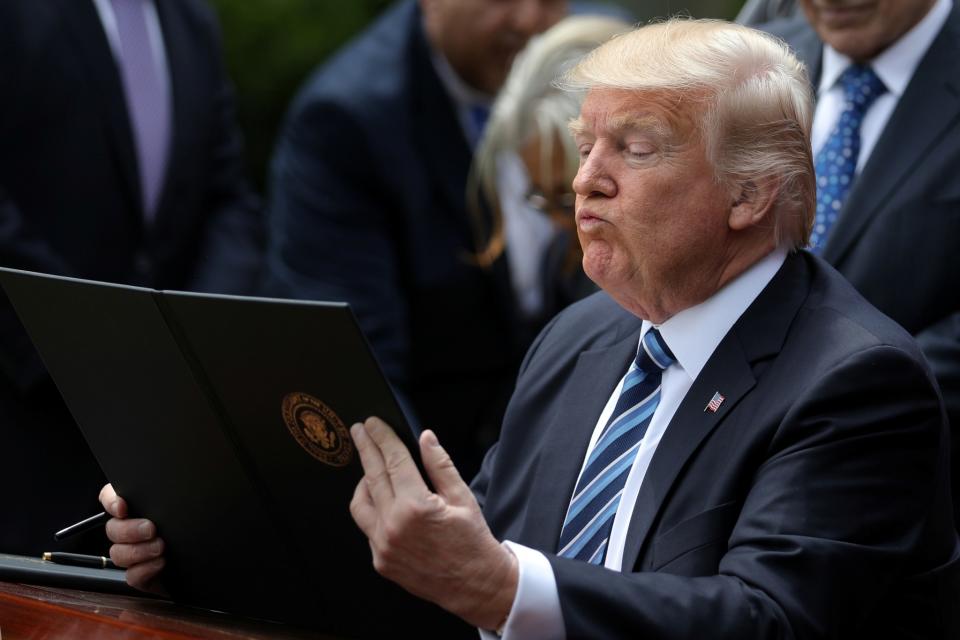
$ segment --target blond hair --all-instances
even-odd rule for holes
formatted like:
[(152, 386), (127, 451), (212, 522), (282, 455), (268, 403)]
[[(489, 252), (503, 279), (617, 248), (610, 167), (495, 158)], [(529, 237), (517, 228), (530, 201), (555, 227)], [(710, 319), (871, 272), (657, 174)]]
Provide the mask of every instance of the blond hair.
[(804, 67), (782, 41), (748, 27), (716, 20), (677, 19), (649, 25), (613, 39), (589, 54), (564, 77), (563, 84), (571, 90), (587, 90), (599, 87), (670, 94), (682, 102), (701, 105), (694, 115), (718, 179), (735, 193), (750, 191), (763, 181), (774, 178), (779, 185), (775, 203), (773, 232), (778, 246), (805, 247), (813, 224), (816, 188), (810, 145), (812, 110), (811, 87)]
[[(571, 182), (578, 165), (577, 149), (567, 131), (568, 122), (579, 114), (581, 98), (580, 92), (565, 91), (556, 84), (582, 57), (615, 35), (628, 31), (632, 26), (618, 19), (601, 16), (576, 15), (565, 18), (544, 33), (533, 38), (525, 49), (518, 55), (494, 104), (482, 138), (475, 154), (468, 183), (468, 203), (476, 223), (480, 249), (478, 258), (481, 264), (489, 265), (504, 251), (504, 238), (497, 183), (497, 161), (503, 152), (518, 150), (534, 138), (538, 138), (544, 182), (550, 183), (554, 145), (561, 144)], [(484, 230), (481, 198), (488, 204), (492, 217), (490, 232)]]

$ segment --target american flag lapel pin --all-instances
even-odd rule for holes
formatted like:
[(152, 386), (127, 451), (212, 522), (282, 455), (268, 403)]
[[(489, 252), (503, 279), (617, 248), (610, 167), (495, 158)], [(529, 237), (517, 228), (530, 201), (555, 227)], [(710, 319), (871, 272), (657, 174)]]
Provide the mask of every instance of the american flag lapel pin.
[(721, 405), (725, 399), (725, 396), (721, 395), (719, 392), (715, 392), (710, 400), (705, 407), (704, 412), (708, 411), (712, 413), (716, 413)]

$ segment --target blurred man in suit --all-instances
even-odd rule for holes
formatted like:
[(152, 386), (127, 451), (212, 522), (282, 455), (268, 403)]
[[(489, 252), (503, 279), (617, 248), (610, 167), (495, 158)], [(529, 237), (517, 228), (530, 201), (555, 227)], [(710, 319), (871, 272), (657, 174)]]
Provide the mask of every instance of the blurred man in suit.
[[(576, 214), (586, 273), (604, 290), (558, 314), (527, 353), (498, 443), (469, 489), (431, 430), (420, 437), (420, 455), (433, 487), (429, 489), (399, 438), (376, 417), (350, 428), (365, 472), (351, 503), (351, 514), (370, 542), (375, 569), (412, 592), (503, 638), (643, 638), (744, 640), (750, 638), (956, 638), (960, 632), (960, 546), (950, 509), (948, 430), (935, 379), (909, 334), (866, 302), (839, 273), (805, 250), (815, 215), (815, 184), (809, 140), (812, 103), (804, 68), (780, 41), (745, 27), (710, 21), (672, 21), (640, 29), (601, 46), (574, 69), (568, 83), (587, 92), (579, 118), (571, 125), (580, 154)], [(146, 587), (163, 564), (162, 545), (150, 523), (116, 518), (106, 528), (116, 545), (110, 551), (133, 583)], [(106, 486), (100, 500), (115, 517), (125, 515), (124, 503)]]
[[(803, 15), (764, 28), (784, 38), (807, 64), (818, 97), (812, 136), (818, 180), (818, 216), (811, 248), (838, 269), (873, 304), (915, 335), (941, 386), (954, 433), (953, 494), (960, 523), (960, 285), (960, 257), (954, 243), (960, 235), (960, 73), (956, 61), (960, 52), (960, 13), (951, 0), (883, 0), (867, 3), (826, 0), (801, 0)], [(869, 97), (851, 100), (848, 95)]]
[[(0, 140), (0, 263), (6, 266), (149, 287), (251, 293), (258, 279), (263, 239), (257, 200), (242, 177), (241, 139), (234, 119), (232, 93), (222, 65), (215, 15), (202, 0), (7, 0), (0, 4)], [(9, 494), (0, 511), (0, 552), (32, 553), (52, 548), (52, 531), (92, 513), (98, 507), (89, 494), (104, 482), (100, 471), (5, 297), (0, 315), (0, 413), (3, 486), (23, 486), (26, 490)]]
[(400, 393), (413, 421), (443, 432), (456, 459), (466, 470), (476, 471), (486, 445), (494, 440), (522, 353), (531, 336), (519, 321), (505, 261), (483, 268), (474, 257), (487, 231), (474, 229), (466, 209), (465, 192), (473, 145), (479, 136), (493, 96), (504, 81), (513, 58), (531, 36), (559, 20), (566, 12), (566, 0), (402, 0), (320, 69), (301, 90), (283, 127), (271, 169), (266, 294), (286, 297), (349, 301), (386, 374)]

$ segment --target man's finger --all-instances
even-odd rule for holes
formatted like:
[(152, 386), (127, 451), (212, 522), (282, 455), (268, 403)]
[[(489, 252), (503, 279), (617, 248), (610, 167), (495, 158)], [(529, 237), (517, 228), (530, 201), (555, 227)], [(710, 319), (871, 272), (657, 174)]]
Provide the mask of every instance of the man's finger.
[(150, 540), (156, 537), (157, 533), (155, 525), (151, 521), (144, 519), (121, 519), (113, 518), (107, 522), (105, 528), (107, 536), (113, 543), (119, 543), (123, 544), (145, 542)]
[(429, 490), (406, 447), (391, 427), (382, 420), (376, 417), (370, 417), (364, 424), (365, 431), (381, 450), (387, 474), (390, 479), (395, 494), (403, 493), (412, 496), (418, 496), (426, 494)]
[(99, 496), (99, 500), (105, 511), (115, 518), (125, 518), (128, 513), (127, 506), (124, 500), (117, 495), (111, 484), (107, 483), (101, 490)]
[(110, 547), (110, 557), (114, 563), (121, 567), (129, 567), (158, 558), (163, 555), (164, 547), (164, 542), (159, 537), (147, 542), (132, 544), (115, 544)]
[(162, 594), (164, 594), (163, 590), (159, 585), (157, 579), (165, 565), (165, 559), (161, 557), (137, 565), (127, 569), (125, 576), (126, 582), (131, 586), (140, 590)]
[(435, 489), (448, 503), (456, 505), (464, 505), (474, 500), (472, 493), (467, 485), (463, 480), (450, 457), (440, 444), (432, 431), (427, 430), (422, 433), (419, 441), (422, 460), (425, 468)]
[(362, 477), (356, 488), (350, 504), (350, 511), (353, 518), (357, 525), (361, 530), (369, 539), (375, 531), (378, 515), (371, 496), (370, 495), (365, 478)]
[(363, 469), (367, 489), (375, 507), (380, 510), (388, 508), (394, 500), (394, 489), (387, 471), (384, 457), (377, 443), (372, 440), (363, 424), (357, 423), (351, 427), (350, 432), (358, 452)]

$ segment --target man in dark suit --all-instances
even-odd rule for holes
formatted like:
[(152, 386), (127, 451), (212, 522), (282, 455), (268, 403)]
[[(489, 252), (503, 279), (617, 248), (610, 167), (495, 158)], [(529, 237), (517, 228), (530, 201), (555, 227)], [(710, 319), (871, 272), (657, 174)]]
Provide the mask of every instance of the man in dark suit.
[(487, 445), (494, 440), (519, 362), (530, 337), (516, 316), (506, 266), (502, 261), (487, 270), (474, 257), (487, 232), (476, 228), (466, 210), (465, 191), (473, 147), (493, 95), (503, 82), (513, 57), (529, 38), (564, 15), (566, 0), (401, 0), (315, 74), (295, 99), (275, 152), (270, 183), (269, 236), (265, 293), (272, 296), (349, 301), (385, 372), (400, 393), (413, 421), (440, 430), (463, 469), (476, 471)]
[[(242, 177), (241, 143), (234, 117), (231, 89), (222, 67), (215, 18), (209, 7), (199, 0), (148, 1), (144, 0), (9, 0), (0, 4), (0, 140), (0, 265), (135, 285), (237, 293), (252, 292), (258, 279), (263, 240), (257, 200)], [(1, 484), (26, 488), (8, 494), (0, 511), (0, 552), (34, 553), (52, 548), (52, 532), (95, 511), (89, 492), (104, 483), (102, 475), (4, 295), (0, 317), (0, 418), (3, 423)]]
[(940, 383), (953, 431), (953, 493), (960, 522), (960, 285), (960, 260), (953, 241), (960, 236), (960, 74), (956, 63), (960, 50), (960, 11), (947, 0), (883, 0), (853, 10), (840, 3), (801, 1), (805, 15), (763, 27), (786, 40), (808, 67), (818, 98), (814, 119), (814, 155), (830, 152), (828, 141), (842, 114), (843, 72), (857, 64), (872, 69), (883, 83), (883, 91), (863, 115), (860, 147), (850, 188), (843, 196), (836, 220), (816, 249), (872, 303), (915, 336)]
[[(389, 427), (375, 417), (350, 429), (365, 471), (351, 505), (352, 515), (370, 542), (374, 565), (383, 575), (484, 630), (514, 638), (956, 638), (960, 630), (960, 547), (950, 511), (948, 429), (936, 381), (910, 336), (870, 305), (834, 270), (802, 248), (813, 225), (815, 190), (809, 141), (812, 101), (803, 67), (780, 42), (741, 26), (681, 20), (645, 27), (602, 46), (573, 70), (567, 84), (588, 90), (579, 119), (571, 125), (582, 159), (574, 185), (585, 270), (604, 290), (557, 315), (526, 356), (499, 440), (470, 490), (431, 430), (420, 437), (420, 455), (433, 487), (428, 488), (405, 448)], [(142, 521), (113, 519), (108, 525), (114, 559), (131, 568), (128, 579), (145, 587), (163, 564), (160, 542), (138, 533)], [(108, 486), (101, 501), (117, 517), (124, 509)]]

